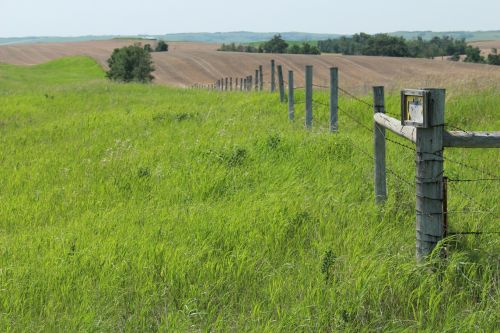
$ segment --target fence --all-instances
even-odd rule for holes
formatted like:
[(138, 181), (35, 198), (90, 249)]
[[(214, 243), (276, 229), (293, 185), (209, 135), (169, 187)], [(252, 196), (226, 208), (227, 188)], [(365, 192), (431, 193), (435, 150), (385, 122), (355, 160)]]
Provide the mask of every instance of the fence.
[[(310, 130), (313, 125), (313, 107), (329, 107), (329, 130), (333, 133), (338, 131), (339, 111), (361, 128), (372, 133), (374, 141), (374, 158), (368, 156), (373, 155), (361, 147), (356, 147), (374, 162), (374, 182), (375, 202), (383, 205), (387, 198), (387, 174), (415, 190), (416, 204), (416, 257), (419, 262), (431, 253), (440, 241), (450, 235), (448, 228), (448, 215), (459, 211), (449, 211), (447, 203), (448, 187), (450, 183), (488, 181), (499, 181), (500, 177), (463, 162), (445, 158), (444, 148), (460, 147), (465, 148), (500, 148), (500, 132), (486, 132), (466, 131), (455, 127), (459, 131), (446, 131), (444, 126), (453, 127), (445, 122), (445, 89), (404, 90), (401, 95), (401, 114), (391, 114), (385, 110), (384, 86), (373, 87), (373, 104), (361, 99), (339, 85), (338, 69), (334, 67), (330, 68), (330, 86), (313, 84), (313, 66), (305, 66), (305, 87), (294, 87), (294, 71), (288, 71), (288, 82), (283, 78), (283, 65), (276, 65), (272, 59), (270, 68), (271, 72), (270, 93), (276, 92), (275, 71), (277, 69), (280, 102), (285, 104), (288, 99), (288, 119), (294, 121), (297, 104), (305, 103), (305, 127)], [(415, 157), (416, 176), (414, 185), (386, 165), (386, 143), (394, 144), (412, 152)], [(373, 124), (367, 125), (345, 110), (339, 104), (339, 91), (373, 113)], [(486, 174), (489, 178), (463, 179), (450, 179), (445, 176), (444, 161)], [(209, 85), (196, 85), (195, 88), (207, 88), (222, 91), (232, 90), (232, 85), (228, 86), (226, 78)], [(314, 88), (329, 90), (329, 104), (313, 99)], [(255, 90), (263, 91), (263, 65), (255, 70)], [(386, 129), (413, 143), (415, 147), (408, 146), (386, 136)], [(252, 91), (252, 74), (240, 80), (240, 90)], [(296, 89), (305, 89), (305, 100), (300, 103), (295, 100)], [(494, 210), (488, 209), (476, 203), (481, 212), (495, 214)], [(478, 231), (466, 231), (453, 234), (474, 235), (483, 234)], [(458, 193), (475, 202), (473, 198), (456, 189)], [(285, 93), (285, 84), (288, 85), (288, 98)], [(500, 234), (495, 231), (489, 233)]]

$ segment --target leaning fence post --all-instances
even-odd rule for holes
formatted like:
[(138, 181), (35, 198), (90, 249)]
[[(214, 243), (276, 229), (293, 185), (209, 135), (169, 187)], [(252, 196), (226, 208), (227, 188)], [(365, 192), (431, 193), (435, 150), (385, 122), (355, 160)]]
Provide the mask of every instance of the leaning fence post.
[(284, 82), (282, 66), (280, 65), (277, 66), (278, 74), (279, 91), (280, 95), (280, 102), (283, 103), (285, 102), (285, 97)]
[(275, 84), (276, 86), (275, 79), (275, 60), (271, 60), (271, 92), (274, 92), (275, 90)]
[(445, 89), (428, 89), (430, 93), (428, 128), (416, 127), (416, 256), (418, 261), (421, 261), (432, 252), (436, 245), (443, 237), (443, 193), (442, 189), (443, 175), (443, 143), (445, 100)]
[(305, 78), (305, 125), (308, 129), (312, 127), (313, 114), (312, 113), (312, 99), (313, 91), (312, 87), (313, 83), (313, 67), (312, 65), (306, 65)]
[[(374, 179), (376, 203), (381, 203), (385, 202), (387, 198), (386, 179), (386, 151), (385, 132), (385, 128), (374, 121), (374, 153), (375, 157), (374, 166)], [(384, 88), (383, 86), (378, 86), (373, 88), (374, 113), (385, 113)]]
[(338, 68), (334, 67), (330, 69), (330, 132), (338, 132)]
[(289, 120), (294, 120), (294, 84), (293, 71), (289, 71), (288, 74), (288, 108)]
[(259, 65), (259, 77), (260, 91), (264, 90), (263, 89), (263, 66), (261, 65)]

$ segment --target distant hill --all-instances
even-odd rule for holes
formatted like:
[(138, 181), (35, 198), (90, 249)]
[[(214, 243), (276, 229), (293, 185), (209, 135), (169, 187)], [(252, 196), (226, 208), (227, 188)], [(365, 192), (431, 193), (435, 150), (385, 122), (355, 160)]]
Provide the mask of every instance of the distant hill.
[[(245, 43), (260, 42), (268, 40), (279, 32), (255, 33), (257, 32), (238, 31), (240, 32), (190, 33), (181, 33), (158, 35), (143, 35), (129, 36), (111, 35), (93, 36), (61, 37), (30, 37), (8, 38), (0, 38), (0, 45), (13, 44), (63, 42), (91, 41), (106, 40), (117, 38), (155, 38), (170, 41), (205, 42), (210, 43)], [(424, 31), (400, 31), (388, 33), (395, 36), (401, 36), (408, 39), (414, 39), (420, 37), (426, 39), (430, 39), (436, 36), (443, 36), (447, 35), (459, 38), (464, 38), (468, 41), (500, 40), (500, 30), (495, 31), (477, 31), (473, 32), (465, 31), (440, 32)], [(313, 41), (324, 40), (329, 38), (333, 39), (350, 35), (332, 34), (324, 34), (300, 32), (281, 32), (282, 37), (286, 40), (291, 41)]]

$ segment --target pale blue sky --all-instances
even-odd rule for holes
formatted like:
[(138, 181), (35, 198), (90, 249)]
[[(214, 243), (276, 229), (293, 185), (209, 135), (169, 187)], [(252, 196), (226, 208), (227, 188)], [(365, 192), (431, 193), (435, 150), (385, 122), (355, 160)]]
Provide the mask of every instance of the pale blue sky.
[[(0, 0), (0, 37), (35, 36), (63, 36), (117, 34), (158, 34), (184, 32), (252, 31), (259, 32), (294, 31), (327, 33), (388, 32), (399, 30), (430, 30), (439, 31), (462, 30), (500, 30), (500, 0), (424, 0), (420, 1), (386, 0), (373, 1), (363, 0), (247, 0), (243, 1), (211, 0), (143, 0), (139, 1), (123, 0)], [(406, 3), (415, 4), (409, 7)]]

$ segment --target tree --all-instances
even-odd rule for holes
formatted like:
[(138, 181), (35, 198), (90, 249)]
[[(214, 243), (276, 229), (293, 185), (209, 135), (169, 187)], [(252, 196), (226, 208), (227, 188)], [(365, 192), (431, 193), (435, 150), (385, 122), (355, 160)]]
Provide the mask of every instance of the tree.
[(151, 82), (153, 78), (151, 74), (154, 70), (154, 68), (150, 53), (138, 44), (115, 49), (108, 61), (109, 69), (106, 74), (108, 78), (115, 81), (130, 82), (134, 81), (144, 83)]
[(168, 52), (169, 46), (165, 41), (161, 40), (160, 40), (157, 45), (155, 49), (156, 52)]
[(458, 53), (454, 53), (450, 58), (449, 56), (449, 60), (452, 61), (459, 61), (460, 59), (460, 54)]
[(464, 61), (466, 62), (479, 63), (485, 63), (484, 58), (485, 57), (481, 56), (481, 52), (479, 48), (477, 47), (473, 47), (469, 45), (466, 49), (465, 51), (466, 57)]
[(277, 34), (269, 41), (263, 44), (263, 50), (267, 53), (285, 53), (288, 47), (288, 43), (286, 43), (285, 39), (284, 41), (280, 34)]
[(149, 51), (147, 52), (152, 52), (153, 50), (150, 44), (145, 44), (144, 46), (144, 50)]
[(302, 52), (301, 47), (299, 46), (300, 45), (295, 44), (291, 45), (288, 49), (288, 53), (291, 54), (301, 54)]

